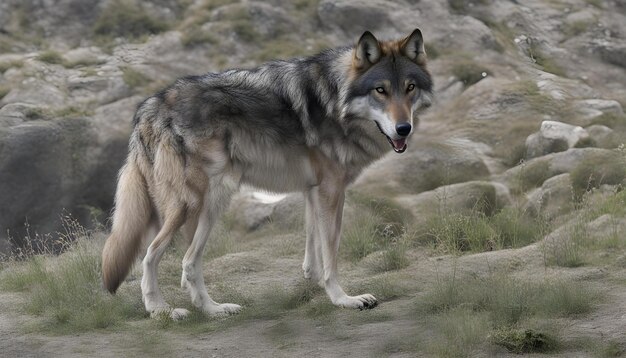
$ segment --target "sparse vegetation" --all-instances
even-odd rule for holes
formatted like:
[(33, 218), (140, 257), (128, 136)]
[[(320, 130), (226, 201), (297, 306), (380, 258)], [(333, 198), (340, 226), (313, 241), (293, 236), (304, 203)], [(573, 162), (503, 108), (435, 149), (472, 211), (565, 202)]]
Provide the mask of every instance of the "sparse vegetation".
[(91, 234), (73, 221), (67, 221), (67, 234), (60, 239), (67, 250), (64, 255), (55, 258), (46, 254), (39, 254), (31, 257), (24, 261), (13, 261), (0, 274), (0, 287), (5, 290), (27, 292), (24, 308), (26, 312), (45, 318), (38, 329), (49, 329), (53, 327), (58, 332), (81, 332), (85, 330), (100, 329), (123, 324), (129, 320), (144, 317), (142, 306), (136, 291), (132, 296), (122, 294), (113, 297), (101, 290), (99, 265), (100, 259), (100, 247), (94, 240), (85, 238)]
[(493, 335), (492, 340), (495, 344), (505, 347), (509, 352), (518, 354), (535, 353), (545, 353), (557, 350), (559, 346), (557, 340), (550, 335), (545, 333), (539, 332), (529, 329), (524, 330), (508, 329), (502, 329), (496, 331)]
[(219, 39), (209, 32), (203, 31), (200, 27), (195, 27), (187, 30), (183, 35), (181, 41), (184, 46), (188, 47), (192, 47), (197, 46), (203, 44), (210, 44), (214, 45), (219, 43)]
[(138, 39), (145, 35), (152, 34), (156, 34), (166, 30), (171, 26), (166, 22), (152, 16), (135, 1), (131, 0), (113, 0), (104, 8), (95, 22), (93, 28), (94, 34), (101, 37), (113, 38), (118, 37), (124, 37), (133, 40)]
[(566, 23), (563, 30), (565, 38), (568, 39), (580, 35), (584, 33), (589, 29), (593, 22), (587, 21), (574, 21), (576, 22)]
[(572, 185), (576, 199), (580, 201), (584, 193), (593, 189), (598, 188), (602, 185), (621, 185), (626, 184), (626, 156), (616, 151), (615, 154), (611, 156), (600, 158), (588, 158), (583, 161), (572, 171), (571, 175)]
[(38, 55), (36, 59), (40, 61), (52, 64), (58, 64), (62, 65), (65, 61), (61, 54), (57, 52), (52, 50), (48, 50), (43, 52)]
[(529, 43), (528, 54), (532, 61), (542, 68), (545, 71), (562, 77), (566, 77), (566, 73), (564, 69), (552, 58), (546, 55), (539, 47), (535, 40)]

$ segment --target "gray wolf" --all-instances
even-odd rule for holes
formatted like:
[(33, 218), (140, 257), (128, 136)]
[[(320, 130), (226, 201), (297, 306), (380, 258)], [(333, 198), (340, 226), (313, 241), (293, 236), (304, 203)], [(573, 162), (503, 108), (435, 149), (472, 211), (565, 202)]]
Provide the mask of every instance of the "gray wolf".
[(364, 168), (390, 151), (403, 153), (418, 121), (417, 113), (432, 103), (432, 80), (426, 66), (426, 56), (422, 34), (417, 28), (408, 37), (393, 41), (378, 41), (371, 32), (365, 32), (354, 46), (329, 49), (311, 57), (272, 61), (254, 69), (229, 71), (182, 78), (140, 104), (134, 117), (127, 160), (119, 174), (111, 232), (101, 255), (104, 287), (114, 293), (124, 279), (138, 254), (143, 240), (151, 241), (143, 260), (142, 295), (146, 310), (152, 314), (167, 313), (174, 319), (182, 318), (190, 312), (180, 308), (172, 309), (165, 301), (157, 284), (157, 266), (174, 233), (178, 230), (191, 242), (182, 262), (181, 286), (189, 292), (193, 304), (208, 315), (232, 314), (242, 309), (238, 304), (215, 302), (207, 293), (202, 272), (202, 255), (212, 227), (229, 204), (231, 196), (243, 183), (272, 192), (302, 192), (305, 198), (306, 244), (303, 266), (304, 276), (322, 285), (334, 305), (362, 309), (376, 307), (377, 299), (369, 294), (348, 296), (338, 283), (337, 262), (345, 189)]

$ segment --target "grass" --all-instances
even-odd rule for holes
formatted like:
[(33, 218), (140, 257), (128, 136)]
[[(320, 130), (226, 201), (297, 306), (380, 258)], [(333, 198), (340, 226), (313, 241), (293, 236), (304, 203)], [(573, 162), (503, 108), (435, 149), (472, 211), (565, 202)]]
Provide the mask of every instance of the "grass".
[(144, 317), (142, 305), (137, 295), (133, 294), (134, 299), (123, 293), (112, 296), (102, 290), (100, 279), (100, 246), (88, 233), (74, 221), (68, 221), (66, 234), (60, 238), (67, 250), (62, 256), (54, 257), (48, 254), (37, 254), (23, 261), (11, 261), (0, 276), (0, 289), (26, 293), (23, 307), (26, 312), (44, 318), (39, 329), (61, 333), (82, 332), (86, 330), (96, 330), (122, 325), (125, 321)]
[(548, 225), (540, 218), (532, 218), (520, 209), (508, 207), (490, 216), (478, 210), (473, 210), (468, 213), (443, 213), (426, 223), (424, 231), (420, 238), (423, 241), (430, 242), (439, 250), (446, 253), (474, 252), (491, 251), (506, 248), (515, 248), (525, 246), (541, 239), (548, 229)]
[(550, 165), (549, 161), (539, 160), (522, 163), (518, 175), (514, 178), (510, 188), (513, 193), (524, 193), (531, 189), (539, 187), (551, 176)]
[(598, 294), (579, 282), (546, 280), (530, 281), (518, 279), (507, 275), (492, 275), (485, 278), (461, 278), (454, 275), (439, 280), (428, 292), (417, 301), (417, 311), (434, 314), (445, 312), (460, 308), (467, 308), (477, 312), (483, 312), (487, 314), (494, 328), (507, 328), (516, 327), (530, 318), (537, 317), (561, 317), (576, 316), (588, 313), (592, 310), (594, 304), (599, 298)]
[(61, 54), (53, 50), (48, 50), (39, 54), (36, 58), (37, 60), (51, 64), (64, 64), (65, 61)]
[(547, 353), (558, 350), (559, 344), (557, 340), (549, 334), (544, 333), (529, 329), (522, 330), (518, 329), (502, 329), (496, 331), (492, 336), (492, 340), (494, 344), (505, 347), (509, 352), (517, 354), (540, 353)]
[(489, 331), (489, 321), (487, 316), (483, 314), (478, 314), (466, 308), (460, 307), (445, 312), (432, 319), (435, 321), (431, 323), (435, 329), (435, 338), (427, 342), (425, 349), (433, 355), (439, 357), (474, 357), (487, 339)]
[(136, 40), (146, 35), (159, 33), (166, 30), (171, 26), (166, 22), (152, 16), (135, 1), (129, 0), (113, 0), (103, 9), (93, 25), (93, 31), (95, 35), (105, 38), (109, 38), (124, 37), (132, 40)]
[(532, 41), (529, 45), (528, 50), (528, 55), (531, 59), (535, 63), (539, 66), (545, 71), (561, 77), (566, 77), (566, 73), (564, 69), (552, 58), (546, 55), (539, 47), (536, 42)]
[(351, 192), (348, 199), (355, 208), (356, 216), (346, 224), (343, 230), (340, 252), (352, 262), (356, 262), (376, 251), (385, 250), (380, 268), (387, 269), (398, 268), (406, 266), (405, 255), (402, 240), (407, 229), (411, 214), (390, 200), (377, 198)]
[(626, 184), (626, 156), (618, 151), (616, 151), (611, 155), (598, 158), (591, 157), (584, 160), (571, 172), (571, 179), (575, 197), (578, 202), (582, 199), (583, 194), (593, 189), (598, 188), (602, 185), (622, 185)]

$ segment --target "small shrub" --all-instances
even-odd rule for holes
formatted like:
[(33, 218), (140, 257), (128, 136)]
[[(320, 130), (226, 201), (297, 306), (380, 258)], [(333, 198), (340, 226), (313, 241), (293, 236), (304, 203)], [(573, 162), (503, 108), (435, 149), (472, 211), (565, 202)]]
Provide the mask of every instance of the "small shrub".
[(37, 60), (48, 63), (53, 64), (63, 64), (65, 61), (61, 55), (57, 52), (52, 50), (48, 50), (41, 53), (36, 57)]
[(373, 268), (375, 272), (384, 272), (398, 270), (405, 268), (409, 265), (409, 261), (406, 255), (406, 247), (404, 243), (396, 242), (390, 245), (386, 250), (384, 250), (379, 260), (375, 263)]
[(505, 347), (509, 352), (517, 354), (538, 353), (545, 353), (557, 350), (558, 346), (558, 341), (549, 334), (534, 331), (529, 329), (525, 330), (505, 329), (497, 330), (492, 336), (493, 343)]
[(551, 177), (550, 165), (549, 161), (540, 160), (522, 163), (517, 177), (515, 177), (511, 186), (511, 190), (516, 193), (522, 193), (534, 188), (539, 187), (548, 179)]

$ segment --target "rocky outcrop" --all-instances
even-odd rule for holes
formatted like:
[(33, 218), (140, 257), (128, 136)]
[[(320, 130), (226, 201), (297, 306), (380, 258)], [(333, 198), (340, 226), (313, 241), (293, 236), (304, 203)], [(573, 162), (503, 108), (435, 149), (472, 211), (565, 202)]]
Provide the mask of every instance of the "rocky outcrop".
[(526, 158), (530, 159), (542, 156), (551, 153), (564, 151), (577, 145), (589, 139), (589, 135), (586, 130), (579, 126), (575, 126), (560, 122), (552, 121), (544, 121), (541, 125), (540, 131), (529, 136), (526, 140)]

